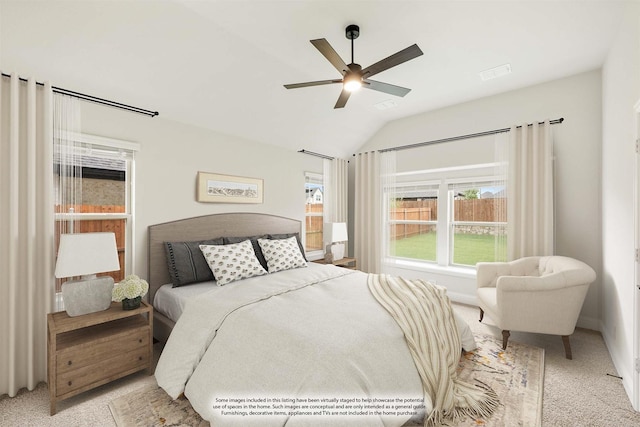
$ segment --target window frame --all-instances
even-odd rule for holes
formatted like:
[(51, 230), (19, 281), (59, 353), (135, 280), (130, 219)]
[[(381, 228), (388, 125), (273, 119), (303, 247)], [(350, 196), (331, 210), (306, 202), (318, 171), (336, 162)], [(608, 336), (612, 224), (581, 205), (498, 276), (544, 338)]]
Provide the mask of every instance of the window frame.
[[(404, 225), (435, 225), (436, 239), (439, 237), (439, 230), (438, 219), (429, 221), (430, 220), (393, 220), (389, 218), (389, 215), (391, 207), (389, 204), (389, 197), (384, 197), (385, 204), (386, 220), (385, 232), (384, 236), (386, 243), (385, 255), (390, 258), (407, 259), (415, 259), (395, 256), (390, 255), (391, 250), (390, 239), (395, 233), (390, 233), (391, 226)], [(431, 191), (439, 192), (440, 180), (428, 180), (426, 181), (409, 181), (394, 185), (393, 194), (395, 194), (399, 188), (408, 187), (418, 187), (416, 186), (433, 187)], [(437, 264), (438, 255), (437, 254), (438, 246), (436, 243), (436, 260), (418, 260), (421, 262), (432, 264)], [(437, 197), (438, 203), (438, 211), (440, 208), (439, 193)], [(438, 212), (436, 217), (440, 217)]]
[[(453, 221), (454, 215), (454, 203), (453, 190), (449, 188), (453, 184), (471, 184), (487, 182), (493, 183), (504, 182), (504, 176), (497, 173), (498, 163), (481, 164), (428, 170), (412, 171), (396, 173), (396, 178), (413, 178), (408, 181), (396, 182), (393, 189), (384, 189), (383, 199), (386, 205), (385, 210), (385, 263), (389, 264), (421, 269), (457, 272), (475, 272), (475, 266), (454, 263), (454, 245), (453, 241), (454, 227), (461, 221)], [(397, 189), (412, 185), (431, 185), (438, 184), (436, 232), (436, 261), (414, 258), (400, 257), (391, 255), (391, 226), (400, 222), (390, 219), (390, 199)], [(412, 223), (427, 224), (433, 221), (406, 221), (406, 223)], [(499, 224), (506, 226), (506, 222)]]

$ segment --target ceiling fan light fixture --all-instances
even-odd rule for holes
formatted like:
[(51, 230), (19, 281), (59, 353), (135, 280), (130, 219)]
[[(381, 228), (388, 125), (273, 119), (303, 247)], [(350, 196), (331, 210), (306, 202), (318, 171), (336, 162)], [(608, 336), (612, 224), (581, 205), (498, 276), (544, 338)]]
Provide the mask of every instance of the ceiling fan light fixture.
[(362, 87), (362, 81), (361, 77), (354, 75), (349, 76), (345, 77), (344, 82), (344, 89), (350, 92), (356, 91)]

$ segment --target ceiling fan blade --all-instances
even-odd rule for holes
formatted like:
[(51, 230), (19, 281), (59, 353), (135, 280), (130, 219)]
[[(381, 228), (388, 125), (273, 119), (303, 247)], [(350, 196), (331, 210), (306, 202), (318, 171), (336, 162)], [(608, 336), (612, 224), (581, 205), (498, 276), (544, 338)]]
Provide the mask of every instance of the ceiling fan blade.
[(416, 44), (413, 45), (369, 66), (362, 70), (363, 76), (367, 78), (400, 64), (422, 55), (424, 54)]
[(326, 80), (309, 82), (292, 84), (285, 84), (284, 87), (288, 89), (290, 89), (306, 87), (322, 85), (337, 83), (342, 83), (342, 79), (334, 79), (332, 80)]
[(344, 89), (341, 92), (339, 97), (334, 107), (334, 109), (341, 108), (343, 108), (346, 104), (348, 100), (351, 93), (351, 92)]
[(368, 79), (364, 79), (364, 83), (362, 87), (382, 92), (401, 97), (403, 97), (411, 91), (411, 89), (390, 84), (372, 80)]
[(323, 39), (316, 39), (310, 41), (322, 54), (340, 73), (342, 76), (348, 70), (348, 66), (346, 64), (331, 46), (326, 39), (322, 38)]

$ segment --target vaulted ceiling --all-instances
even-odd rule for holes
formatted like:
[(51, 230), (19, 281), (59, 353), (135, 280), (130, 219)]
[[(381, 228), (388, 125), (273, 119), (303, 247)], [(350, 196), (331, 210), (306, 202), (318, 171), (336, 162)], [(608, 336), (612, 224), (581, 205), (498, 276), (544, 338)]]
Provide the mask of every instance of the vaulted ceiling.
[[(338, 156), (349, 156), (389, 121), (450, 105), (594, 69), (602, 65), (624, 11), (624, 1), (319, 1), (315, 0), (285, 1), (255, 0), (247, 1), (118, 1), (0, 0), (0, 69), (51, 81), (58, 86), (161, 112), (162, 117), (294, 150), (305, 149)], [(309, 41), (324, 37), (346, 62), (350, 62), (350, 41), (345, 38), (345, 26), (359, 24), (360, 36), (355, 42), (355, 62), (367, 66), (417, 42), (424, 55), (375, 76), (377, 80), (413, 89), (404, 99), (366, 89), (353, 94), (344, 109), (333, 109), (341, 88), (339, 84), (288, 90), (282, 84), (339, 78), (338, 72)], [(497, 79), (482, 81), (479, 72), (508, 62), (513, 73)], [(376, 105), (391, 99), (396, 106), (381, 110)]]

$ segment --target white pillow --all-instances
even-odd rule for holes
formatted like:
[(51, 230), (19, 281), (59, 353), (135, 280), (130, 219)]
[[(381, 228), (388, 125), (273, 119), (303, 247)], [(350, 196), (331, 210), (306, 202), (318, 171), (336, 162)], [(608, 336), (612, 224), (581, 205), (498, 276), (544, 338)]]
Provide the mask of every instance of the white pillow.
[(249, 239), (239, 243), (224, 245), (199, 245), (200, 248), (219, 286), (221, 286), (236, 280), (262, 275), (267, 273), (258, 260)]
[(268, 271), (269, 273), (301, 267), (306, 267), (307, 264), (301, 252), (295, 236), (284, 239), (257, 239), (264, 257), (267, 262)]

